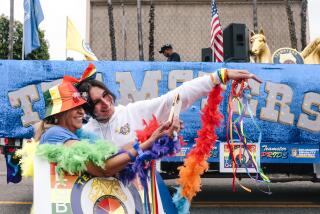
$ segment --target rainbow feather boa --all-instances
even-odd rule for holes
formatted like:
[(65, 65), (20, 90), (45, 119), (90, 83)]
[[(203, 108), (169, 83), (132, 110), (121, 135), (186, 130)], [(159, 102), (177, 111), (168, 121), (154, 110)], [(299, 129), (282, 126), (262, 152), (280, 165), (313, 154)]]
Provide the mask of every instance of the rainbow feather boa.
[(184, 214), (189, 213), (190, 203), (193, 197), (200, 191), (201, 183), (201, 176), (204, 172), (208, 170), (208, 164), (207, 160), (210, 156), (210, 153), (214, 146), (217, 139), (217, 136), (214, 130), (219, 127), (223, 117), (219, 110), (219, 105), (223, 98), (221, 95), (222, 90), (220, 86), (217, 86), (209, 93), (207, 105), (202, 109), (201, 122), (202, 128), (197, 132), (198, 136), (195, 140), (195, 147), (193, 147), (187, 156), (184, 161), (184, 165), (178, 168), (180, 169), (178, 183), (180, 186), (174, 196), (173, 201), (177, 209), (179, 214)]

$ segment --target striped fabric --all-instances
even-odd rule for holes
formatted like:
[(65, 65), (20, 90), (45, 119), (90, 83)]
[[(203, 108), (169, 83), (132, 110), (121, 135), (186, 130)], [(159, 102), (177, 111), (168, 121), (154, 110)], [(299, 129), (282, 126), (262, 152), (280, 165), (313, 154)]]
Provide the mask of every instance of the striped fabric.
[(151, 202), (152, 210), (152, 214), (159, 214), (159, 208), (157, 192), (157, 184), (155, 170), (156, 170), (155, 161), (156, 160), (152, 160), (151, 165), (151, 192), (152, 204)]
[(223, 62), (224, 60), (223, 40), (223, 34), (222, 29), (220, 23), (218, 12), (216, 5), (215, 0), (212, 0), (211, 9), (211, 23), (210, 38), (211, 48), (213, 51), (214, 58), (216, 62)]
[(84, 104), (86, 102), (80, 95), (76, 89), (71, 82), (70, 82), (63, 80), (63, 82), (59, 85), (53, 87), (43, 93), (45, 101), (46, 112), (45, 117), (46, 118), (48, 117), (71, 109)]
[(83, 81), (88, 79), (92, 79), (95, 78), (96, 73), (96, 69), (95, 65), (90, 63), (86, 69), (83, 73), (80, 79), (77, 79), (73, 77), (69, 76), (64, 76), (64, 80), (69, 81), (67, 82), (71, 82), (76, 85), (77, 84), (81, 83)]

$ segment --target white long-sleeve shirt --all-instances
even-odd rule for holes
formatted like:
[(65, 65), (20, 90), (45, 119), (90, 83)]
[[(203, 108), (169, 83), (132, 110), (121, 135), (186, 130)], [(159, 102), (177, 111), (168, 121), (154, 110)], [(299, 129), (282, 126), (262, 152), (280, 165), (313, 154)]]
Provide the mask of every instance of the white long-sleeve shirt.
[(85, 130), (96, 134), (103, 139), (109, 140), (119, 147), (121, 147), (131, 142), (133, 142), (136, 137), (135, 131), (140, 130), (144, 128), (142, 118), (148, 121), (152, 118), (152, 114), (156, 116), (158, 121), (165, 121), (168, 119), (174, 97), (179, 92), (182, 103), (182, 111), (187, 109), (198, 99), (209, 94), (209, 93), (215, 85), (220, 83), (220, 80), (216, 72), (209, 75), (199, 77), (189, 81), (185, 82), (180, 86), (169, 92), (159, 97), (148, 100), (138, 101), (125, 106), (119, 105), (115, 107), (115, 112), (107, 123), (101, 123), (92, 118), (89, 121), (83, 128)]

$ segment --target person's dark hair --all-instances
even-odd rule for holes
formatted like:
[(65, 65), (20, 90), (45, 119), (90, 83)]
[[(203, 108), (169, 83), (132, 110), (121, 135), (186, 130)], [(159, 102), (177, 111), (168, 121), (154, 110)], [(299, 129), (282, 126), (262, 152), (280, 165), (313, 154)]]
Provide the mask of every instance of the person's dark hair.
[(160, 53), (164, 53), (165, 50), (169, 49), (173, 49), (171, 44), (166, 44), (162, 46), (159, 52)]
[(88, 96), (87, 97), (87, 104), (83, 105), (85, 112), (92, 117), (95, 118), (94, 111), (94, 105), (89, 95), (89, 92), (92, 87), (96, 87), (100, 88), (105, 91), (106, 91), (107, 94), (112, 96), (113, 100), (114, 103), (116, 99), (116, 97), (107, 87), (103, 82), (93, 79), (89, 80), (87, 80), (82, 82), (76, 86), (77, 90), (81, 93), (82, 93), (86, 92)]

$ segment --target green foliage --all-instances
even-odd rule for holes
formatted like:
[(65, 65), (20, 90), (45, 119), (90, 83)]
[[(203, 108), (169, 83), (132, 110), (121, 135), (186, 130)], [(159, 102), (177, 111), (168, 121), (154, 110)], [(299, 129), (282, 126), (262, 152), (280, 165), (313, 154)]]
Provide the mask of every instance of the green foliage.
[[(7, 16), (1, 15), (0, 18), (0, 59), (6, 59), (8, 58), (9, 36), (9, 20)], [(18, 59), (16, 60), (22, 59), (22, 48), (23, 30), (23, 26), (21, 22), (17, 21), (14, 22), (13, 35), (13, 59)], [(30, 53), (25, 59), (32, 60), (47, 60), (49, 59), (48, 44), (44, 37), (44, 31), (39, 31), (40, 42), (41, 46), (37, 49)]]

